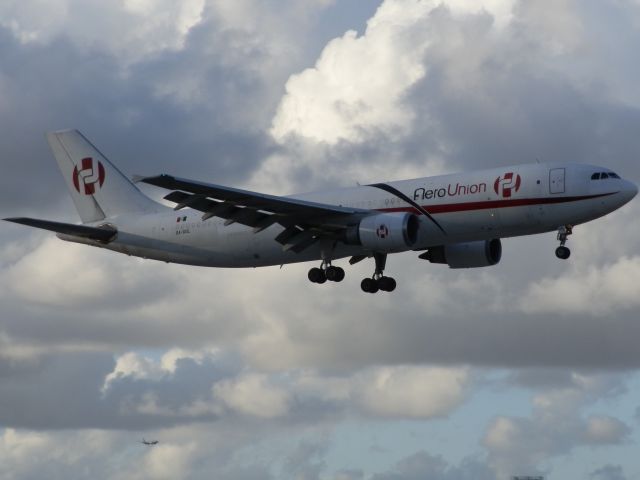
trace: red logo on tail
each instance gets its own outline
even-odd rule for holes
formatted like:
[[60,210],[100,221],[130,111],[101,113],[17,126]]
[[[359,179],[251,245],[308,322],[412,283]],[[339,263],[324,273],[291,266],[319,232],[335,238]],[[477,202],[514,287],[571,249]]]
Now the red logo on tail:
[[513,192],[517,192],[519,190],[521,183],[521,178],[519,174],[515,174],[515,179],[513,172],[508,172],[502,176],[497,178],[494,183],[494,189],[496,194],[500,195],[504,198],[510,198]]
[[95,161],[90,157],[81,159],[81,168],[78,166],[75,167],[73,173],[73,183],[77,191],[82,194],[89,195],[93,195],[98,187],[99,188],[103,185],[105,178],[105,170],[103,165],[99,161]]

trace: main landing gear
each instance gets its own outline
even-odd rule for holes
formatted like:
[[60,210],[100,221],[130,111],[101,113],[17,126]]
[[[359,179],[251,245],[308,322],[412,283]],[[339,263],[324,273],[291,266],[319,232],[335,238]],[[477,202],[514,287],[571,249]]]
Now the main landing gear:
[[320,267],[311,268],[308,273],[308,279],[313,283],[324,284],[327,280],[340,283],[345,277],[345,272],[341,267],[332,266],[330,262],[323,261]]
[[364,292],[371,293],[382,291],[390,292],[396,289],[396,282],[394,278],[382,275],[386,264],[386,254],[376,253],[374,254],[375,264],[375,271],[373,277],[363,279],[361,283],[361,288]]
[[569,258],[571,252],[569,248],[565,246],[566,241],[568,236],[572,234],[572,225],[566,225],[558,228],[557,240],[560,241],[560,246],[556,249],[555,253],[558,258],[565,260]]

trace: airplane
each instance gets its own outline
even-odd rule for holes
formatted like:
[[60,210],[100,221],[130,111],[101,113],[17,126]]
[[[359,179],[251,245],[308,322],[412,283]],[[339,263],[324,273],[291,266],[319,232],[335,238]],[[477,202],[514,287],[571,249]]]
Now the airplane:
[[[472,268],[496,265],[502,257],[501,239],[556,231],[559,244],[554,254],[561,259],[568,259],[571,251],[565,244],[574,227],[612,212],[630,201],[638,192],[638,186],[607,168],[575,163],[536,163],[320,191],[288,196],[278,196],[185,179],[165,174],[128,179],[76,129],[47,133],[47,139],[62,173],[82,221],[80,225],[23,217],[4,220],[56,232],[59,239],[107,249],[133,256],[180,264],[214,267],[257,267],[316,261],[321,264],[308,270],[308,278],[312,283],[341,282],[345,276],[345,270],[332,262],[349,256],[351,265],[372,256],[375,264],[373,275],[362,280],[361,288],[364,292],[393,291],[396,287],[395,278],[385,275],[387,256],[394,253],[417,251],[420,259],[454,268]],[[163,199],[174,204],[174,208],[152,200],[137,188],[138,181],[170,191]]]
[[141,443],[148,446],[153,446],[158,444],[159,442],[158,440],[148,441],[147,441],[143,438],[141,442],[139,443]]

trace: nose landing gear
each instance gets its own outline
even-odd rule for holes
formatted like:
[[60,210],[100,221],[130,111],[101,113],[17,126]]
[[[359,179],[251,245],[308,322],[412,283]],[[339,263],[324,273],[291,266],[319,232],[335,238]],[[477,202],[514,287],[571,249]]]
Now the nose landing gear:
[[362,290],[367,293],[374,293],[381,291],[392,292],[396,287],[396,282],[394,278],[385,276],[383,273],[386,262],[386,254],[375,253],[374,256],[376,266],[374,274],[372,278],[366,278],[362,280],[361,285]]
[[571,252],[569,248],[565,246],[566,241],[568,236],[572,234],[572,225],[566,225],[562,226],[558,229],[557,240],[560,241],[560,246],[556,248],[555,253],[557,258],[565,260],[569,258]]

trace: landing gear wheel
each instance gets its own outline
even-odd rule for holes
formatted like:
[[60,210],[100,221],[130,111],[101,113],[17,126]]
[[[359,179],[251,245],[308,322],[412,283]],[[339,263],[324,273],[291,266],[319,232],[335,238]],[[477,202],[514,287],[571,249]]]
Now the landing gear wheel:
[[327,280],[335,282],[340,282],[344,279],[345,275],[345,273],[343,269],[339,267],[332,266],[328,266],[325,271]]
[[384,267],[385,269],[387,254],[375,252],[373,255],[375,262],[375,271],[372,278],[366,278],[362,280],[361,287],[364,292],[371,293],[382,291],[390,292],[396,289],[396,281],[391,277],[384,276]]
[[308,279],[313,283],[323,284],[327,281],[327,277],[324,271],[319,268],[315,267],[309,270],[308,275]]
[[570,254],[569,248],[565,246],[568,236],[572,234],[573,225],[567,225],[559,227],[557,236],[557,240],[560,241],[560,246],[556,249],[555,253],[558,258],[565,260],[569,258]]
[[370,278],[364,278],[361,283],[361,287],[364,292],[371,293],[376,293],[379,289],[377,282],[374,279]]
[[558,246],[555,252],[557,258],[565,260],[569,258],[570,254],[571,253],[569,248],[565,246]]
[[380,277],[377,281],[377,284],[380,290],[387,292],[392,292],[396,287],[396,282],[394,278],[390,277],[382,276],[384,277]]

